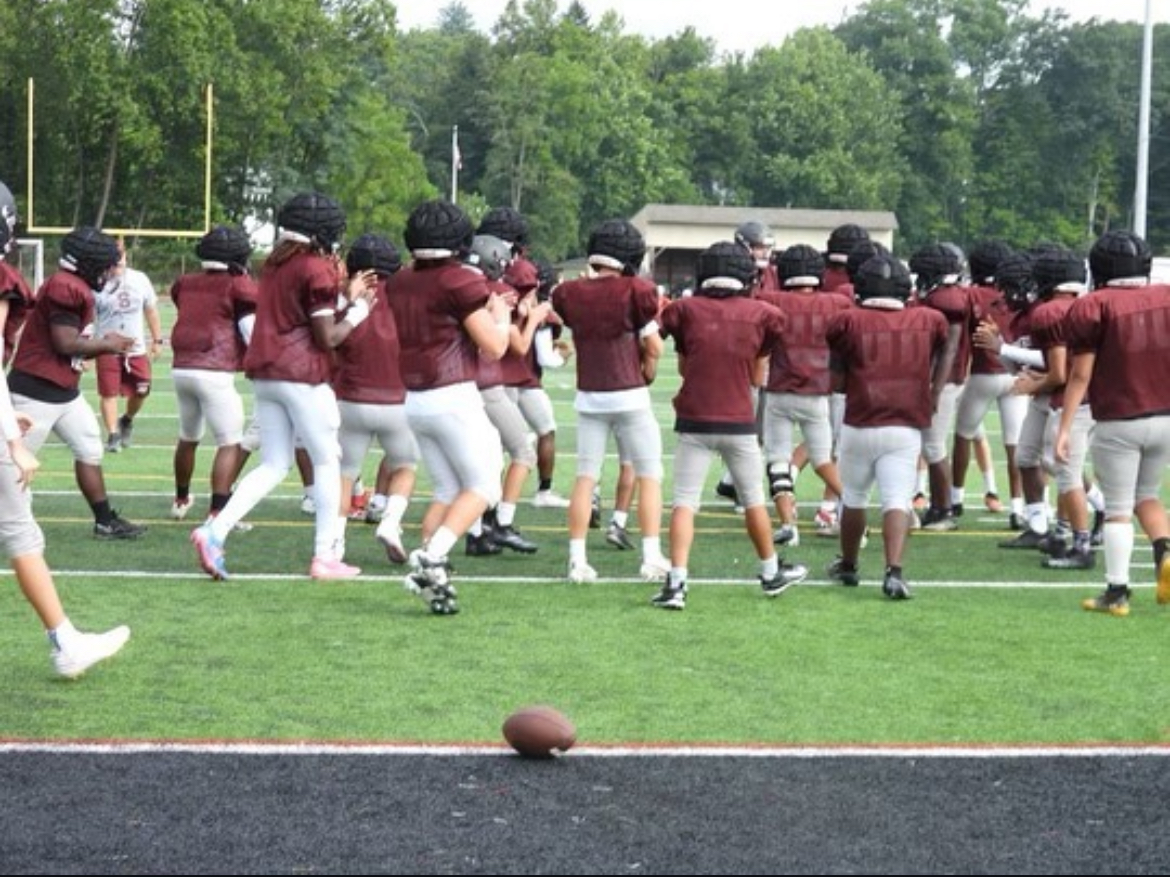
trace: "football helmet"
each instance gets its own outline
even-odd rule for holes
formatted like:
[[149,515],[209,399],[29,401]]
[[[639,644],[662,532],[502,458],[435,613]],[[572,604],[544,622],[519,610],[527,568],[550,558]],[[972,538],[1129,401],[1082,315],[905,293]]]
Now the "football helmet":
[[1087,276],[1087,270],[1084,258],[1071,250],[1060,248],[1047,250],[1036,257],[1032,264],[1032,274],[1038,297],[1043,300],[1049,299],[1057,292],[1066,292],[1081,293],[1085,291]]
[[512,245],[507,241],[494,235],[484,234],[477,234],[473,237],[471,246],[465,258],[466,263],[481,270],[485,276],[491,280],[498,280],[502,278],[512,258]]
[[117,265],[121,258],[121,254],[114,238],[93,227],[87,226],[79,226],[68,233],[63,239],[61,245],[60,267],[75,274],[87,282],[92,289],[99,290],[104,286],[108,273]]
[[504,206],[490,209],[482,218],[476,230],[476,234],[494,236],[507,242],[515,248],[527,247],[529,240],[529,231],[527,219],[518,211],[511,207]]
[[638,273],[645,254],[645,243],[641,232],[631,223],[623,219],[612,219],[601,222],[591,233],[587,245],[587,257],[590,264],[620,270],[627,276],[632,276]]
[[1013,310],[1022,311],[1031,306],[1038,298],[1037,286],[1033,275],[1033,259],[1027,253],[1013,252],[1002,259],[997,267],[995,285],[1003,293],[1005,301]]
[[1127,278],[1148,278],[1152,267],[1152,253],[1146,241],[1141,237],[1129,231],[1116,230],[1108,232],[1098,238],[1091,248],[1089,256],[1089,264],[1094,287],[1104,286],[1112,281]]
[[759,221],[750,220],[741,224],[736,230],[734,236],[735,242],[746,248],[753,256],[756,268],[761,270],[768,267],[775,241],[773,234],[767,226]]
[[845,223],[832,230],[827,241],[826,259],[830,262],[844,264],[856,245],[871,240],[867,230],[859,225],[852,223]]
[[909,270],[901,260],[888,253],[882,253],[870,257],[858,267],[853,283],[856,298],[861,301],[877,298],[893,299],[904,302],[910,297],[912,284]]
[[821,287],[825,270],[825,259],[818,250],[805,244],[796,244],[784,250],[776,256],[775,261],[778,277],[783,288],[804,287]]
[[315,192],[305,192],[295,195],[282,205],[277,214],[277,224],[284,231],[303,236],[310,245],[324,253],[335,253],[339,250],[346,225],[345,213],[337,202],[328,196]]
[[455,257],[462,259],[470,249],[474,235],[474,229],[470,219],[464,210],[454,203],[439,199],[424,202],[413,209],[407,220],[404,236],[405,244],[415,258],[425,260],[445,259]]
[[384,237],[370,233],[359,236],[351,245],[346,256],[347,270],[351,276],[361,271],[373,270],[377,276],[384,278],[396,273],[402,266],[400,254],[392,242]]
[[961,261],[955,252],[945,244],[937,243],[922,247],[911,256],[909,268],[916,276],[915,283],[919,292],[928,293],[942,285],[952,285],[958,282],[962,268]]
[[718,298],[749,294],[756,278],[756,264],[750,253],[739,242],[723,241],[711,245],[699,255],[696,266],[697,287],[694,295]]
[[[855,281],[856,274],[861,265],[869,259],[876,255],[889,255],[889,249],[879,242],[867,239],[857,242],[849,252],[847,260],[845,261],[846,271],[851,281]],[[833,261],[830,254],[829,261]]]
[[969,263],[972,279],[976,283],[986,285],[993,284],[999,262],[1012,252],[1012,248],[1002,241],[993,239],[980,242],[973,247],[969,256]]
[[0,180],[0,255],[7,253],[11,247],[12,242],[15,238],[15,229],[17,218],[17,211],[15,199],[12,193],[4,183]]
[[217,225],[207,232],[198,242],[195,249],[196,255],[205,263],[216,263],[226,266],[231,273],[238,274],[246,273],[253,249],[250,239],[244,231],[236,227],[223,225]]

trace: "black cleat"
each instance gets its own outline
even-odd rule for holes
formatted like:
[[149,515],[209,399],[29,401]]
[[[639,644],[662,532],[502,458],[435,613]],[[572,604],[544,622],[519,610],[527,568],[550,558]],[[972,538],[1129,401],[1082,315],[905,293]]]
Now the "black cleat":
[[508,548],[513,551],[526,554],[535,554],[539,547],[535,543],[528,540],[512,525],[498,526],[491,532],[490,538],[497,546]]
[[766,579],[761,576],[760,581],[764,594],[769,597],[776,597],[783,593],[792,586],[804,580],[807,576],[809,571],[807,565],[781,562],[777,572],[773,577]]
[[495,542],[491,534],[486,531],[477,536],[468,533],[465,538],[465,555],[470,556],[488,556],[502,554],[503,548]]
[[855,565],[846,564],[841,556],[837,556],[834,560],[830,562],[826,568],[826,573],[829,578],[837,581],[841,584],[852,587],[858,586],[860,581],[858,569]]
[[912,597],[908,584],[902,577],[891,572],[887,572],[883,580],[882,589],[884,595],[891,599],[898,600],[906,600]]
[[998,547],[1006,549],[1025,549],[1038,550],[1047,534],[1038,533],[1030,528],[1025,528],[1019,535],[1012,539],[998,542]]
[[95,522],[93,532],[96,539],[108,541],[137,539],[148,531],[145,525],[138,525],[121,518],[116,511],[111,511],[111,516],[108,522]]

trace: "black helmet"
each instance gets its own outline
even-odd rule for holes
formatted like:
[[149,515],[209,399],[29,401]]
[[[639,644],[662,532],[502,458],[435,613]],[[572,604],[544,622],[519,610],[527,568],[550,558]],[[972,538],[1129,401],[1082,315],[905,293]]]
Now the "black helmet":
[[384,237],[370,233],[358,237],[349,248],[346,259],[347,272],[352,275],[364,270],[372,270],[380,277],[387,277],[397,272],[402,264],[400,255],[393,243]]
[[611,219],[600,223],[590,235],[587,246],[587,256],[590,264],[621,270],[623,274],[633,275],[638,272],[645,254],[645,244],[641,232],[625,219]]
[[93,227],[87,226],[80,226],[67,234],[62,241],[60,263],[61,267],[75,274],[87,282],[92,289],[100,289],[104,283],[108,272],[117,265],[121,258],[121,254],[114,238]]
[[11,241],[15,238],[15,229],[17,218],[17,211],[15,199],[12,193],[4,183],[0,180],[0,256],[9,251]]
[[490,209],[481,220],[475,234],[491,235],[503,240],[515,247],[524,247],[528,245],[528,222],[522,214],[513,208],[504,206]]
[[502,278],[512,258],[512,248],[509,242],[494,235],[484,234],[476,234],[473,238],[470,249],[465,258],[466,263],[475,267],[482,271],[485,276],[492,280],[498,280]]
[[822,282],[825,269],[825,262],[821,253],[815,248],[805,244],[796,244],[782,251],[775,259],[778,276],[783,288],[799,287],[819,287]]
[[328,196],[315,192],[305,192],[293,196],[278,210],[277,223],[282,230],[304,236],[309,244],[324,252],[335,252],[339,249],[346,226],[345,213],[337,202]]
[[976,244],[972,249],[969,255],[969,265],[973,281],[980,284],[993,284],[999,262],[1013,252],[1011,247],[1003,241],[997,240],[987,240]]
[[890,254],[886,253],[870,257],[858,268],[854,281],[854,290],[856,298],[860,301],[877,298],[893,299],[904,302],[909,298],[911,290],[911,280],[909,271],[902,261]]
[[751,253],[737,242],[723,241],[711,245],[699,255],[696,267],[697,286],[694,295],[718,298],[749,294],[756,278],[756,265]]
[[916,275],[916,285],[919,290],[929,292],[941,285],[956,283],[962,270],[961,262],[954,250],[942,243],[934,243],[921,248],[911,256],[909,269]]
[[1036,284],[1033,274],[1033,261],[1031,256],[1022,252],[1014,252],[1001,259],[995,277],[995,286],[1001,290],[1007,303],[1015,310],[1020,311],[1027,309],[1038,297]]
[[1100,288],[1111,281],[1123,278],[1149,277],[1152,265],[1152,253],[1146,241],[1141,237],[1131,232],[1118,230],[1105,233],[1093,245],[1090,251],[1089,261],[1093,285]]
[[869,232],[861,226],[853,223],[845,223],[832,230],[828,239],[826,257],[828,262],[845,263],[855,246],[859,243],[870,240]]
[[250,239],[244,231],[235,226],[216,225],[200,239],[195,248],[196,255],[205,263],[219,263],[227,267],[229,271],[239,274],[245,273],[253,250]]
[[[857,242],[849,252],[847,260],[845,264],[847,273],[851,281],[855,280],[857,271],[864,262],[876,255],[888,255],[890,250],[878,241],[866,239]],[[828,260],[832,260],[831,254]]]
[[1047,300],[1057,291],[1083,293],[1087,279],[1087,270],[1084,258],[1070,249],[1059,248],[1045,251],[1033,260],[1032,273],[1040,299]]
[[425,202],[417,206],[408,217],[404,236],[405,244],[415,258],[424,260],[445,259],[455,257],[462,259],[471,248],[474,231],[470,218],[462,208],[451,202],[438,199]]

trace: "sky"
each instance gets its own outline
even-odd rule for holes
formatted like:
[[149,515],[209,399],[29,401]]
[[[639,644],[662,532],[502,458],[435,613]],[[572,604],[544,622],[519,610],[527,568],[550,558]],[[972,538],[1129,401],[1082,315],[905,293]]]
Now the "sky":
[[[659,39],[675,34],[689,25],[702,35],[714,38],[720,51],[749,53],[760,45],[781,43],[788,34],[802,26],[835,25],[857,4],[839,0],[734,0],[725,11],[710,0],[583,0],[583,5],[596,18],[609,9],[618,9],[628,31]],[[1170,23],[1170,0],[1031,0],[1034,14],[1046,8],[1058,8],[1067,12],[1073,20],[1082,21],[1095,17],[1104,20],[1144,22],[1148,1],[1154,23]],[[434,27],[447,0],[395,0],[400,30]],[[504,9],[507,0],[461,0],[475,17],[480,30],[487,34]],[[558,9],[566,9],[570,0],[558,0]]]

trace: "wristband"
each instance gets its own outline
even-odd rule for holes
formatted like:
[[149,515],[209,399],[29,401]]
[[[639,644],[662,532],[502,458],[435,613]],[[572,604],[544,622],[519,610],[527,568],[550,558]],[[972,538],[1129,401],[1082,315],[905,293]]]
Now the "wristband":
[[370,311],[369,305],[365,299],[359,299],[351,304],[342,322],[349,322],[353,328],[357,328],[363,322],[368,318]]

